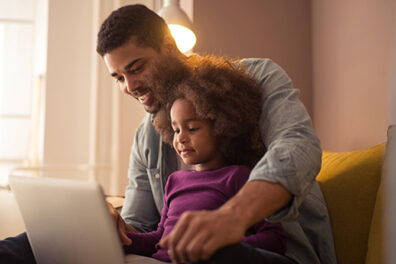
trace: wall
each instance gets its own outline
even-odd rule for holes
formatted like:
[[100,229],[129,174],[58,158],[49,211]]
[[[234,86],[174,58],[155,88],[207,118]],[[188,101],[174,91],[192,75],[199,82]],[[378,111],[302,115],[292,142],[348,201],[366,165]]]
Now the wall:
[[132,140],[135,130],[143,118],[145,112],[138,102],[130,97],[122,94],[114,84],[106,68],[102,59],[96,52],[96,39],[99,28],[103,21],[112,11],[125,4],[143,3],[150,7],[154,7],[154,1],[109,0],[97,0],[83,1],[74,0],[70,1],[49,1],[47,69],[46,76],[46,91],[44,99],[44,112],[43,149],[40,160],[42,165],[57,168],[50,176],[91,179],[99,181],[107,194],[123,194],[127,183],[127,173],[129,156]]
[[89,130],[89,105],[90,87],[92,46],[92,1],[70,0],[72,1],[49,1],[47,66],[46,80],[44,146],[43,160],[44,164],[76,164],[88,162]]
[[389,89],[391,44],[392,28],[392,17],[394,17],[394,0],[312,1],[289,1],[253,0],[247,1],[202,0],[194,2],[194,22],[198,39],[195,51],[202,53],[212,53],[234,57],[269,57],[281,65],[292,78],[295,86],[301,90],[301,99],[307,108],[313,119],[314,125],[324,149],[334,151],[348,151],[368,147],[385,141],[387,127],[390,122],[390,93]]
[[314,88],[313,101],[313,108],[315,128],[322,142],[322,147],[327,150],[336,151],[349,151],[379,144],[385,141],[387,127],[390,122],[390,61],[392,50],[391,40],[394,34],[392,18],[396,16],[394,10],[395,0],[374,1],[370,0],[354,0],[348,1],[336,0],[334,1],[312,1],[313,49],[313,84]]
[[295,86],[301,90],[300,97],[310,113],[312,110],[312,86],[311,29],[311,4],[310,0],[297,1],[281,0],[277,1],[267,0],[232,1],[224,0],[200,0],[194,2],[194,24],[197,35],[197,43],[195,51],[201,53],[212,53],[229,57],[255,57],[270,58],[283,67],[293,80]]

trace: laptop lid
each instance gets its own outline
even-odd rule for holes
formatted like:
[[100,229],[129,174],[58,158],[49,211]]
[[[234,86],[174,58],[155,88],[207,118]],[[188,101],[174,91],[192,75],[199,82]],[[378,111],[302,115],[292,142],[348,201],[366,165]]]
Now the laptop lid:
[[115,225],[107,207],[102,189],[97,183],[84,181],[11,175],[9,182],[17,202],[26,227],[26,231],[36,259],[38,264],[85,264],[89,263],[102,264],[124,264],[124,256]]

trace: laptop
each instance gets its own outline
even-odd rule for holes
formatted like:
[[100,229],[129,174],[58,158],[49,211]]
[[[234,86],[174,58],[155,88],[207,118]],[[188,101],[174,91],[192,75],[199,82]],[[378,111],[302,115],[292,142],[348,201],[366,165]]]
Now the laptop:
[[125,256],[113,219],[109,211],[102,189],[98,183],[76,180],[10,175],[9,183],[16,199],[24,222],[28,238],[30,242],[37,264],[106,264],[145,263],[149,264],[164,263],[151,258],[131,254]]

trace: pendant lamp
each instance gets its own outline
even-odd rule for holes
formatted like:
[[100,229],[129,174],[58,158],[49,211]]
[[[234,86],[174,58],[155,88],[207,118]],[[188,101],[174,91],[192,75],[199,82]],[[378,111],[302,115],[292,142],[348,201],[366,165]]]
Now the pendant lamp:
[[186,53],[192,50],[196,42],[196,37],[192,30],[192,23],[185,12],[181,9],[179,0],[163,0],[163,7],[158,11],[158,15],[159,15],[165,20],[169,27],[171,33],[175,41],[178,48],[182,53]]

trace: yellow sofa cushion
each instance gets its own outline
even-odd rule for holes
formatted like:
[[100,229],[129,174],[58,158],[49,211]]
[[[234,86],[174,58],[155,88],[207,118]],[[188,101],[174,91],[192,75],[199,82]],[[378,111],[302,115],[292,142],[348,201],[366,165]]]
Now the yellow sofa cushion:
[[317,178],[323,192],[328,208],[332,226],[338,263],[341,264],[364,263],[366,258],[368,238],[377,192],[381,177],[382,162],[385,149],[385,143],[367,149],[344,153],[328,152],[324,151],[322,159],[322,168]]

